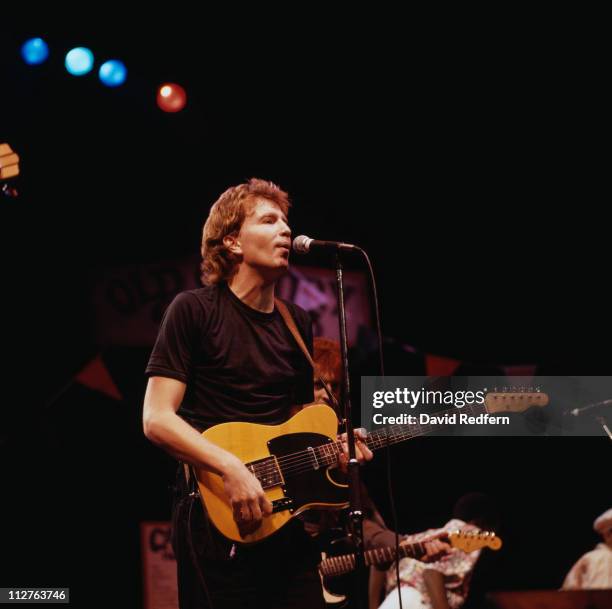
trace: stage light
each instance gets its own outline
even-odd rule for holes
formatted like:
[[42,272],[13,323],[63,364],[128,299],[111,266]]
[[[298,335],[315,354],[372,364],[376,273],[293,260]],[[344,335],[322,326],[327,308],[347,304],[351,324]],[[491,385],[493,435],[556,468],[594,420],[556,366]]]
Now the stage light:
[[92,52],[88,48],[82,47],[77,47],[68,52],[65,59],[65,67],[70,74],[77,76],[83,75],[91,71],[94,63],[94,57]]
[[157,95],[157,104],[161,110],[172,113],[180,111],[185,107],[187,98],[184,88],[177,84],[173,83],[167,83],[159,87]]
[[115,87],[119,86],[125,82],[127,74],[127,69],[123,62],[116,60],[109,60],[102,64],[99,70],[99,77],[103,84],[110,87]]
[[43,63],[48,58],[49,52],[48,46],[42,38],[37,37],[28,40],[21,46],[21,53],[24,60],[27,64],[34,65]]

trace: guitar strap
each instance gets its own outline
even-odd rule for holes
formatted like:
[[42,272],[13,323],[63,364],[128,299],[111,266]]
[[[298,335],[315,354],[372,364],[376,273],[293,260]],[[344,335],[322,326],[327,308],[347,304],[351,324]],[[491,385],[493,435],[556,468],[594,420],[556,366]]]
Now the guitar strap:
[[[314,370],[316,369],[314,362],[308,350],[291,314],[284,302],[277,298],[275,298],[275,305],[296,342],[302,351],[308,361]],[[340,413],[339,405],[328,384],[320,375],[317,375],[318,380],[320,381],[326,392],[337,413]]]

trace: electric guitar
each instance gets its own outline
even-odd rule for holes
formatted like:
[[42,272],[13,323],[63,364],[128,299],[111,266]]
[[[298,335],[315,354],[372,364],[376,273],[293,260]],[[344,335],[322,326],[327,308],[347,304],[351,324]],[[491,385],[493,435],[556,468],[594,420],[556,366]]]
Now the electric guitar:
[[[326,405],[316,404],[303,409],[283,424],[274,426],[240,422],[223,423],[210,428],[201,434],[208,440],[237,456],[258,480],[272,505],[273,513],[265,517],[257,529],[240,528],[234,519],[232,507],[226,496],[222,477],[203,468],[196,468],[195,472],[203,504],[214,526],[228,539],[246,544],[261,541],[277,531],[294,517],[310,508],[340,509],[348,506],[348,486],[344,475],[336,466],[343,446],[337,440],[338,420],[333,410]],[[490,393],[485,396],[485,404],[463,408],[471,413],[521,412],[534,405],[545,406],[549,397],[543,393],[522,393]],[[438,425],[396,425],[368,433],[365,443],[372,450],[440,430]],[[457,412],[455,407],[447,412]]]
[[[318,568],[326,606],[335,609],[342,609],[346,607],[347,592],[350,588],[350,583],[345,576],[355,569],[355,554],[350,552],[332,555],[322,551],[322,560]],[[476,530],[472,531],[461,531],[457,530],[447,534],[448,542],[452,547],[457,548],[467,553],[486,547],[498,551],[502,546],[502,541],[495,533]],[[364,559],[366,566],[379,566],[389,564],[395,561],[396,553],[395,545],[371,550],[364,551]],[[421,559],[425,554],[424,541],[415,543],[404,543],[399,545],[399,557]],[[352,547],[345,536],[334,541],[330,546],[331,551]]]
[[13,151],[8,143],[0,142],[0,193],[10,198],[15,198],[19,195],[17,189],[8,185],[8,180],[17,177],[19,174],[19,155]]
[[[468,553],[487,547],[493,550],[499,550],[502,545],[502,540],[495,533],[486,531],[462,531],[458,530],[448,533],[448,543],[453,547]],[[319,573],[325,577],[335,577],[349,573],[355,569],[355,553],[350,553],[326,558],[319,565]],[[364,559],[366,566],[378,566],[395,561],[396,546],[391,546],[364,551]],[[423,541],[414,543],[407,543],[399,545],[399,557],[421,559],[426,553]]]

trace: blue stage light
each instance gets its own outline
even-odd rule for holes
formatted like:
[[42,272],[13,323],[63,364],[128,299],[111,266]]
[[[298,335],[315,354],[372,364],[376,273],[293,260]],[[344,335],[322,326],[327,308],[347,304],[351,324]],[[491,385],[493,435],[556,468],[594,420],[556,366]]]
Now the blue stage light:
[[125,82],[127,74],[127,70],[125,64],[118,60],[109,60],[102,64],[99,70],[99,77],[102,83],[110,87],[115,87],[119,86]]
[[43,63],[48,58],[49,52],[48,46],[42,38],[37,37],[28,40],[21,46],[21,53],[24,60],[27,64],[34,65]]
[[94,61],[93,53],[88,49],[84,47],[77,47],[68,52],[65,59],[65,67],[70,74],[77,76],[83,75],[91,71]]

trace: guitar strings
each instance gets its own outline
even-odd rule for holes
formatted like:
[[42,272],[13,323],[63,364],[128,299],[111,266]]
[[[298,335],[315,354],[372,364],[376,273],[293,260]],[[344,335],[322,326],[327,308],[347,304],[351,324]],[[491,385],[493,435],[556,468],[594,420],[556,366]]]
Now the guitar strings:
[[[270,457],[266,463],[253,464],[254,473],[265,478],[273,478],[278,470],[276,463],[280,465],[280,471],[283,476],[291,476],[308,471],[312,471],[315,458],[317,464],[327,466],[335,463],[340,452],[341,442],[335,442],[313,447],[317,454],[313,457],[312,451],[304,450],[277,458]],[[365,443],[376,449],[386,445],[388,437],[394,441],[409,439],[428,432],[411,433],[404,430],[397,433],[387,433],[390,428],[385,428],[386,437],[368,437]]]
[[[386,444],[389,437],[394,440],[402,440],[426,434],[435,430],[421,424],[415,424],[407,430],[405,425],[393,425],[370,433],[367,437],[366,444],[373,444],[380,441],[381,445],[374,448],[380,448]],[[281,464],[289,464],[293,458],[299,459],[305,456],[310,459],[309,451],[302,450],[295,453],[290,453],[276,459]],[[475,414],[474,409],[475,405],[467,405],[465,410],[469,410],[471,414]],[[449,412],[453,412],[453,408],[449,410],[438,413],[440,415]],[[337,441],[333,443],[340,447],[341,442]],[[316,449],[321,447],[312,447]],[[320,446],[328,446],[329,444]],[[477,411],[481,410],[478,407]]]
[[[307,449],[285,455],[274,460],[272,455],[267,463],[253,464],[254,471],[264,477],[273,477],[277,470],[276,462],[278,462],[282,476],[290,476],[313,470],[313,456],[311,451]],[[434,429],[422,431],[420,425],[418,431],[407,430],[400,425],[396,425],[371,433],[366,440],[366,444],[376,449],[385,446],[389,439],[396,441],[407,440],[436,430]],[[342,442],[337,441],[312,448],[317,452],[314,458],[323,465],[331,465],[336,462]],[[332,454],[327,453],[327,446]]]
[[[316,447],[312,447],[315,452],[305,449],[275,458],[272,454],[267,463],[254,464],[252,469],[256,470],[256,474],[266,478],[273,478],[279,468],[282,476],[292,476],[312,470],[314,466],[321,464],[326,466],[334,463],[340,453],[342,442],[337,441],[320,445]],[[437,427],[430,428],[417,424],[406,430],[406,426],[398,425],[391,426],[370,433],[365,440],[366,444],[376,449],[385,446],[389,440],[400,441],[411,439],[437,430]],[[466,410],[473,414],[474,405],[467,405]],[[327,446],[332,453],[327,453]]]
[[[277,466],[283,476],[291,476],[310,471],[318,465],[332,465],[339,455],[342,443],[338,441],[315,447],[311,450],[305,449],[275,458],[271,455],[268,462],[253,465],[253,469],[259,474],[268,478],[273,477],[277,470]],[[365,441],[368,446],[372,446],[376,449],[386,445],[390,439],[394,441],[401,441],[424,435],[437,430],[437,426],[423,429],[424,425],[416,424],[406,431],[405,426],[398,425],[392,426],[370,433]],[[465,410],[473,414],[482,410],[481,405],[471,404],[466,406]],[[332,452],[331,456],[327,451],[327,446]],[[452,409],[442,412],[452,412]]]

